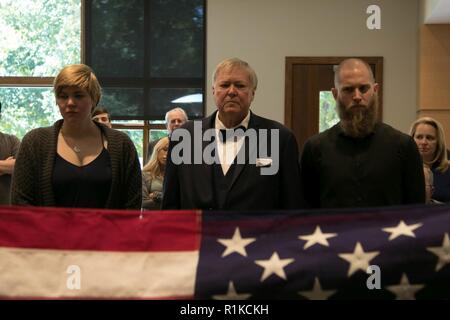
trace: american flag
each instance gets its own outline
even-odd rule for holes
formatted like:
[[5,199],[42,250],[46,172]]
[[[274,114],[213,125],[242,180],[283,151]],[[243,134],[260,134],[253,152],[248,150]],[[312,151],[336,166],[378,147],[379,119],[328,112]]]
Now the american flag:
[[211,212],[203,215],[202,247],[197,275],[196,298],[229,299],[233,298],[246,299],[437,299],[450,297],[450,206],[406,206],[400,207],[342,210],[327,210],[303,212],[278,212],[235,214]]
[[112,299],[257,299],[450,299],[450,205],[437,205],[339,210],[247,212],[185,211],[150,212],[18,207],[0,207],[0,297],[8,299],[22,298],[43,299],[101,298]]

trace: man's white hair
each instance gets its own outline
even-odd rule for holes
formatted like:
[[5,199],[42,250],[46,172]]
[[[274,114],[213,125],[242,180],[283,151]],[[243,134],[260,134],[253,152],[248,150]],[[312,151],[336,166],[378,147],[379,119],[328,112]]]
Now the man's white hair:
[[186,122],[188,119],[187,113],[181,108],[179,107],[175,107],[177,108],[174,108],[166,112],[165,117],[165,121],[167,125],[168,121],[168,120],[170,113],[177,111],[182,113],[185,119]]

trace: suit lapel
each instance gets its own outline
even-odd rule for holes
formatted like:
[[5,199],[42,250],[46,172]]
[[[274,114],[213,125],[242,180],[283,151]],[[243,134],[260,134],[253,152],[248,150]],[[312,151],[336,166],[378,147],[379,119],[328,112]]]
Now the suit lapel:
[[198,178],[202,186],[209,190],[214,205],[211,206],[215,207],[217,204],[217,198],[214,191],[215,190],[214,183],[213,172],[214,168],[214,164],[210,165],[205,163],[203,157],[203,153],[206,147],[212,143],[215,143],[212,141],[203,141],[203,137],[206,130],[214,128],[214,124],[216,112],[215,111],[212,115],[206,118],[202,119],[202,137],[196,137],[196,139],[202,139],[202,163],[199,167],[199,175],[196,179]]
[[[203,153],[206,147],[212,143],[214,141],[203,141],[203,136],[206,130],[208,130],[214,128],[215,113],[213,113],[213,115],[203,119],[202,122],[202,136],[200,139],[202,139],[202,170],[205,175],[205,181],[212,181],[212,174],[213,166],[205,164],[203,158]],[[196,139],[199,139],[197,136]]]
[[[258,143],[253,143],[250,145],[248,137],[245,137],[244,143],[238,153],[245,152],[245,164],[233,164],[235,167],[233,173],[233,177],[228,190],[228,194],[230,192],[237,180],[247,166],[251,165],[249,159],[256,159],[257,153],[257,147]],[[254,129],[258,134],[259,122],[256,116],[252,112],[251,114],[248,129]],[[236,158],[239,159],[239,157]]]

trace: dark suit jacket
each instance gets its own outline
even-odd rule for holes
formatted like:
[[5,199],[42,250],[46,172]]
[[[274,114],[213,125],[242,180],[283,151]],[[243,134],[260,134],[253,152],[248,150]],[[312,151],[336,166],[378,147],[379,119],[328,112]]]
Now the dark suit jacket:
[[[170,143],[164,183],[164,195],[162,203],[162,209],[197,209],[254,210],[297,209],[303,206],[299,168],[297,142],[292,132],[278,122],[260,117],[252,113],[250,119],[248,129],[269,129],[267,136],[268,144],[268,150],[267,154],[262,154],[258,144],[249,144],[248,136],[240,152],[242,152],[245,145],[246,159],[245,164],[235,165],[232,181],[227,192],[225,205],[219,208],[215,191],[213,175],[214,165],[206,164],[203,159],[201,164],[189,164],[183,163],[176,165],[172,158],[172,150],[181,142],[173,141],[173,136]],[[270,129],[278,129],[279,133],[279,152],[278,156],[279,164],[278,173],[271,175],[261,175],[262,168],[249,161],[252,157],[273,159],[277,155],[272,154],[270,139]],[[197,125],[201,122],[202,134],[208,129],[214,128],[216,113],[202,120],[198,120]],[[194,121],[189,121],[181,127],[187,130],[193,138],[190,144],[192,160],[194,156],[194,139],[201,139],[201,137],[194,137]],[[197,140],[203,151],[212,141]]]

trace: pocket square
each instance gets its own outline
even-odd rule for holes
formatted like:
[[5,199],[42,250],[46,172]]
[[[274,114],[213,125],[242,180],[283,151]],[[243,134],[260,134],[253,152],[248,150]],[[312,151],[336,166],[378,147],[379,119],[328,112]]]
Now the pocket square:
[[272,159],[270,158],[257,158],[256,161],[256,167],[261,167],[270,166],[272,163]]

